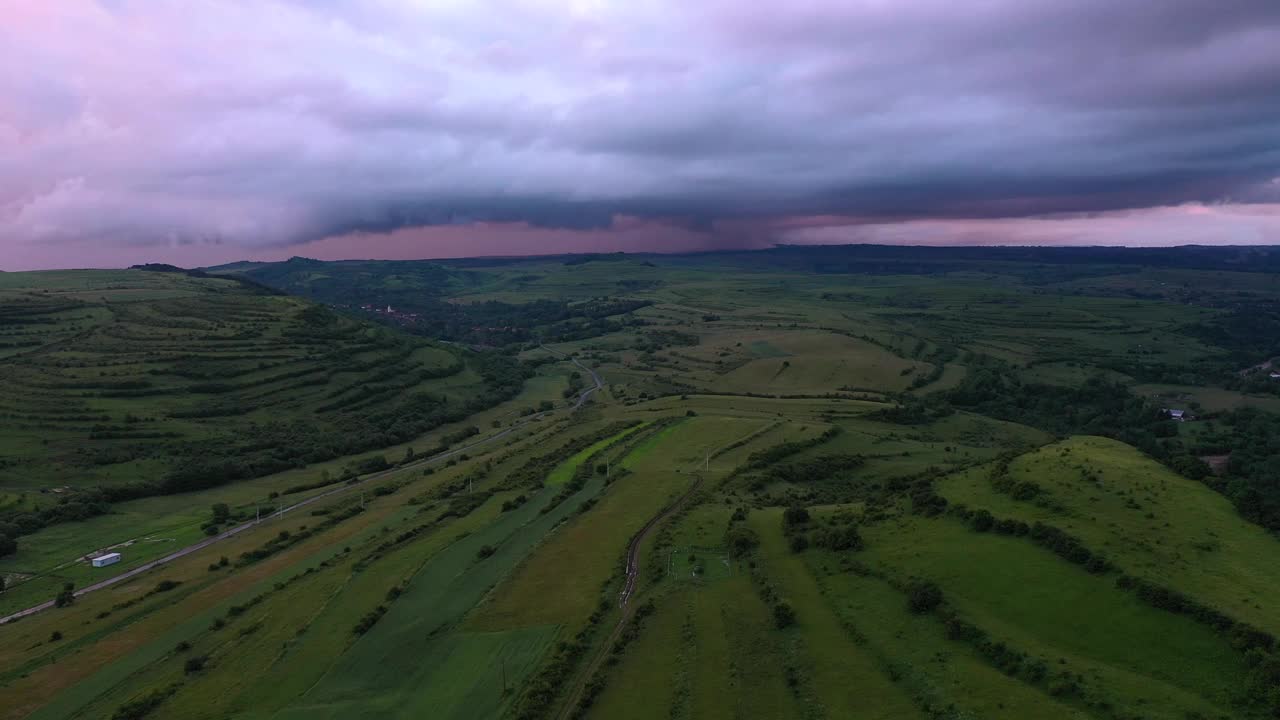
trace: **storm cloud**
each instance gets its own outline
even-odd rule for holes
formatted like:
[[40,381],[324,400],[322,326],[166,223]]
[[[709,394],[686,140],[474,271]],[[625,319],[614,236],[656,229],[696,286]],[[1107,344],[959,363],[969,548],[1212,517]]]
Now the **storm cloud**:
[[1060,0],[731,2],[508,0],[489,2],[114,0],[94,3],[0,0],[0,255],[31,257],[76,246],[136,248],[203,246],[251,252],[409,228],[459,228],[482,222],[592,234],[632,217],[724,243],[749,245],[796,216],[835,216],[854,226],[1118,211],[1196,204],[1280,203],[1280,4],[1272,0]]

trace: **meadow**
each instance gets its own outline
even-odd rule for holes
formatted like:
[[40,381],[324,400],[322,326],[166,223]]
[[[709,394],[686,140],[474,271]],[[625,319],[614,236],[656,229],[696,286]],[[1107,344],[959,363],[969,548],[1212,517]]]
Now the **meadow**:
[[[1270,274],[1070,255],[779,248],[765,253],[388,262],[238,264],[196,273],[155,270],[0,273],[0,534],[17,542],[1,559],[0,616],[33,606],[260,517],[263,521],[168,563],[0,627],[0,718],[224,719],[367,718],[1074,718],[1103,720],[1273,717],[1280,697],[1280,614],[1268,600],[1280,587],[1267,458],[1280,453],[1264,431],[1280,397],[1254,368],[1276,354],[1238,330],[1240,302],[1268,318],[1279,290]],[[86,556],[115,545],[125,560],[93,569]],[[1176,423],[1166,409],[1188,409],[1196,419]]]

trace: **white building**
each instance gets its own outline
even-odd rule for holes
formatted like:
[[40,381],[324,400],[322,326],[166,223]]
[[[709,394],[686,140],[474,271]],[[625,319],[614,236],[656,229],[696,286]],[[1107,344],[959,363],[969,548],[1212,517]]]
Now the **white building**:
[[104,567],[119,562],[122,558],[121,554],[117,552],[111,552],[92,559],[91,563],[93,567]]

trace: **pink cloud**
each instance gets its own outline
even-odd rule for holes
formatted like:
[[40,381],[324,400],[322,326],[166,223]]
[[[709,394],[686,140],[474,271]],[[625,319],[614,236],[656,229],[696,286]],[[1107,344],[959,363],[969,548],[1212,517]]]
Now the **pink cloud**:
[[383,233],[360,232],[330,236],[313,242],[279,247],[249,248],[224,242],[177,242],[164,246],[141,245],[124,247],[87,242],[64,243],[53,246],[33,243],[19,244],[0,259],[0,270],[23,270],[53,268],[119,267],[149,262],[164,262],[186,267],[208,266],[241,260],[276,261],[299,255],[325,260],[356,259],[419,259],[608,252],[644,252],[673,253],[768,245],[765,234],[754,241],[738,240],[739,234],[713,230],[701,231],[667,221],[617,215],[610,226],[593,229],[567,229],[535,227],[523,222],[503,223],[485,222],[454,225],[411,227]]
[[1146,247],[1189,245],[1251,245],[1280,244],[1280,203],[1262,204],[1208,204],[1191,203],[1183,205],[1098,213],[1013,218],[969,219],[921,219],[890,222],[852,218],[823,218],[806,227],[783,227],[778,234],[778,241],[799,244],[846,244],[853,243],[943,245],[1038,245],[1085,246],[1098,245]]

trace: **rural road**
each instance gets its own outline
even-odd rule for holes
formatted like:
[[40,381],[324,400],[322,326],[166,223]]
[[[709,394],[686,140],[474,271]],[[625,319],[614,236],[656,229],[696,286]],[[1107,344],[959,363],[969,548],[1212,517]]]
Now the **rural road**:
[[[179,559],[248,530],[259,524],[327,498],[346,492],[363,485],[412,468],[440,461],[505,437],[531,422],[547,415],[549,411],[531,415],[500,432],[462,447],[450,450],[417,460],[398,467],[365,475],[356,482],[343,485],[282,508],[269,516],[232,527],[221,533],[119,574],[76,590],[74,596],[79,597],[135,577],[155,568]],[[573,412],[580,409],[594,393],[604,388],[603,380],[596,371],[584,365],[575,358],[542,345],[543,349],[570,360],[576,366],[589,373],[594,382],[594,386],[583,390],[578,396],[572,408]],[[52,608],[55,603],[51,600],[0,618],[0,625]]]

